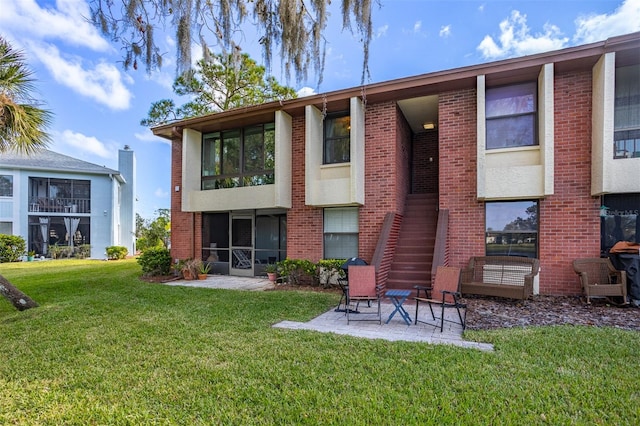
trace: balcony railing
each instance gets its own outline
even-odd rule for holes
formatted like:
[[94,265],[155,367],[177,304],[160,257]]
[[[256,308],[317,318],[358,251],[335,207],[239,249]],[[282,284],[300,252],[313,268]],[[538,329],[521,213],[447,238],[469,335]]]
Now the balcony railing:
[[29,212],[60,213],[78,213],[85,214],[91,212],[90,199],[70,198],[57,198],[35,197],[31,197],[29,205]]

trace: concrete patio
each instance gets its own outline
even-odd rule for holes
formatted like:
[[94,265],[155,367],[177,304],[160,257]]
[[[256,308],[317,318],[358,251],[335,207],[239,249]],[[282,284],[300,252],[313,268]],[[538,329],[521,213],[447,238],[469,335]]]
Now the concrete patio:
[[[421,306],[418,319],[430,322],[430,324],[419,323],[414,325],[415,304],[410,298],[404,305],[411,318],[411,324],[407,325],[398,313],[390,320],[389,324],[384,324],[395,307],[389,302],[384,300],[381,306],[382,316],[382,325],[375,321],[351,321],[348,325],[345,311],[337,312],[334,308],[307,322],[282,321],[272,326],[285,329],[318,331],[371,339],[382,339],[390,341],[398,341],[421,342],[435,344],[447,344],[467,348],[489,351],[494,350],[491,344],[466,341],[462,338],[462,328],[459,323],[445,321],[443,332],[440,332],[440,325],[439,320],[432,321],[428,306]],[[273,288],[274,284],[264,278],[211,275],[207,279],[189,281],[181,280],[165,283],[174,286],[199,287],[252,291],[261,291]],[[350,315],[352,320],[358,320],[366,317],[371,318],[366,312],[371,312],[375,309],[361,305],[358,309],[360,313]],[[446,309],[445,314],[445,319],[457,320],[457,314],[454,309]],[[436,310],[436,316],[440,314]]]

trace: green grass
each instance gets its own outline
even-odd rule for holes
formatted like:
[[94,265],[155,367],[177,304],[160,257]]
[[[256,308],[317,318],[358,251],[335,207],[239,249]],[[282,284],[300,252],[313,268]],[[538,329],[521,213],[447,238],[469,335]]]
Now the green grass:
[[636,332],[583,327],[551,327],[467,333],[467,338],[494,343],[496,352],[490,353],[455,347],[417,343],[376,341],[316,332],[275,329],[270,326],[282,320],[307,321],[338,303],[336,294],[293,292],[249,292],[173,287],[139,281],[140,270],[134,260],[112,262],[94,261],[58,261],[0,265],[0,272],[42,306],[19,313],[6,301],[0,298],[0,424],[114,424],[118,425],[219,424],[602,424],[640,424],[640,334]]

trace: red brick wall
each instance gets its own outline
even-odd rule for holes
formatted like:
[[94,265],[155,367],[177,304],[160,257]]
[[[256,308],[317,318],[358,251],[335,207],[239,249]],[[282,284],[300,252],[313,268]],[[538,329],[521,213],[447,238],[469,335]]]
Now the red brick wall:
[[402,212],[404,205],[404,195],[408,190],[408,143],[407,138],[400,135],[402,126],[407,124],[398,123],[398,111],[395,102],[367,105],[365,120],[365,205],[360,208],[359,239],[359,256],[370,262],[376,247],[385,215],[389,212]]
[[[172,142],[171,158],[172,158],[171,183],[171,256],[175,259],[184,259],[193,257],[193,213],[181,212],[182,179],[182,139],[174,139]],[[176,192],[173,188],[180,186],[180,191]]]
[[554,82],[555,90],[554,102],[555,106],[555,165],[554,194],[540,201],[540,259],[541,263],[540,284],[540,293],[551,294],[578,294],[582,292],[577,275],[573,271],[571,263],[575,258],[589,257],[600,257],[600,237],[599,198],[590,197],[592,77],[590,72],[557,75]]
[[474,89],[464,91],[439,94],[439,137],[440,141],[438,162],[440,174],[439,185],[439,208],[449,210],[449,235],[448,239],[450,266],[466,266],[470,257],[485,254],[484,233],[484,204],[477,201],[477,179],[476,170],[477,166],[476,113],[476,91]]
[[[581,290],[579,281],[571,266],[572,259],[583,257],[598,257],[600,248],[599,225],[599,199],[590,196],[591,131],[591,72],[558,75],[555,79],[555,165],[554,194],[540,200],[539,221],[540,292],[544,294],[579,294]],[[440,158],[440,207],[450,209],[449,240],[451,266],[464,266],[470,256],[485,254],[484,235],[484,204],[476,200],[476,123],[475,90],[441,94],[439,100]]]
[[396,190],[394,194],[396,198],[396,212],[404,214],[407,195],[411,192],[411,179],[412,143],[413,133],[409,124],[406,120],[401,110],[396,105],[396,119],[395,117],[396,126]]
[[[395,103],[390,103],[367,105],[365,116],[365,205],[360,208],[359,239],[359,256],[368,261],[372,258],[385,214],[390,211],[399,212],[404,208],[404,197],[409,187],[409,160],[410,130],[407,123],[398,111]],[[287,214],[287,257],[292,258],[301,258],[317,261],[323,257],[323,209],[305,206],[304,117],[296,117],[293,121],[292,156],[292,207]]]
[[412,193],[437,193],[439,189],[438,186],[439,179],[438,154],[438,131],[430,131],[417,134],[413,137],[413,146]]
[[323,210],[305,205],[305,117],[293,117],[292,130],[292,207],[287,213],[287,257],[293,259],[308,259],[315,262],[322,258],[323,252]]

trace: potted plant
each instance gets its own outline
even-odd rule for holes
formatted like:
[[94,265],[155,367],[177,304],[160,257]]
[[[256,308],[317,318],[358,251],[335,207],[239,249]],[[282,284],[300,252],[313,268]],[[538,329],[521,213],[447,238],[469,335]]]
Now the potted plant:
[[205,280],[211,268],[211,265],[207,262],[200,262],[199,268],[198,279],[201,280]]
[[185,280],[192,280],[197,277],[201,261],[198,259],[186,259],[183,264],[181,272]]
[[27,252],[27,261],[33,261],[34,259],[35,253],[36,252],[32,250]]
[[268,278],[271,282],[275,282],[277,277],[277,265],[275,264],[267,264],[265,268],[266,273]]

